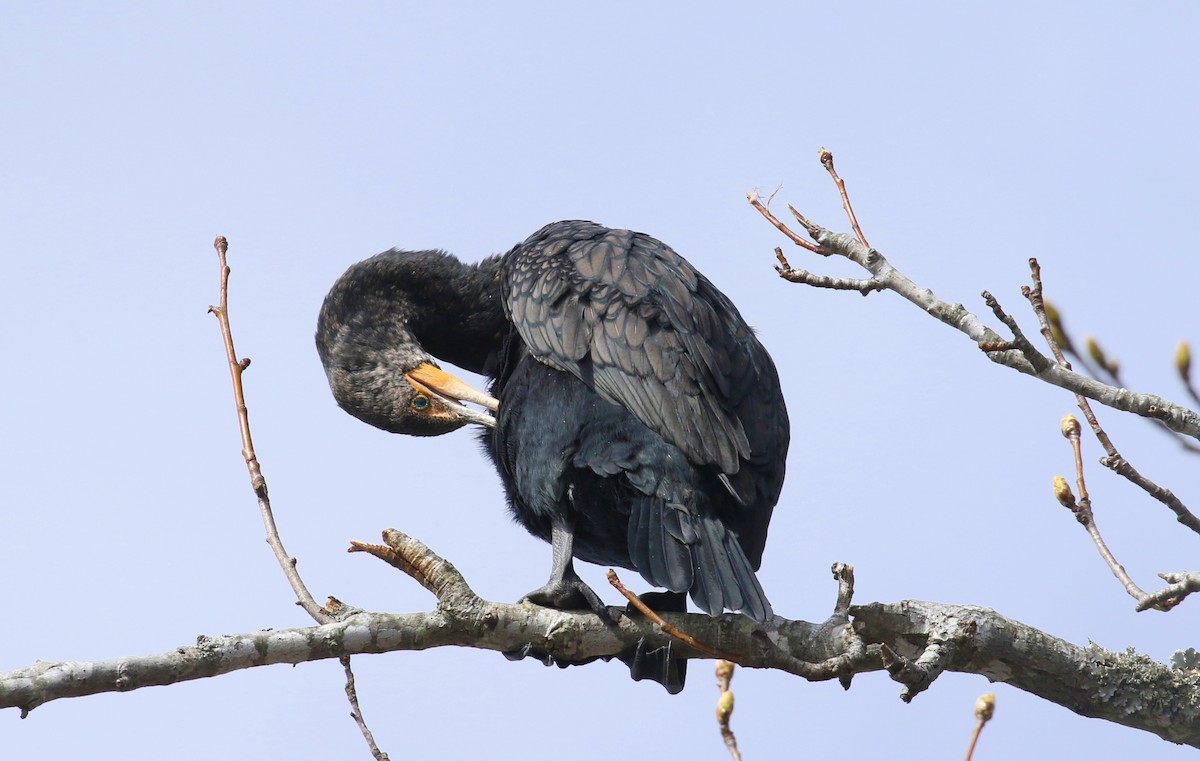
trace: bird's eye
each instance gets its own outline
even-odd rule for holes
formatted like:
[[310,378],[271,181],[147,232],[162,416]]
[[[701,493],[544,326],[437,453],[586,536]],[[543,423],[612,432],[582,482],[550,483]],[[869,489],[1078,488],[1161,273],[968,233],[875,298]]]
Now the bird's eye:
[[411,403],[412,407],[417,410],[425,410],[430,404],[428,397],[420,394],[414,397]]

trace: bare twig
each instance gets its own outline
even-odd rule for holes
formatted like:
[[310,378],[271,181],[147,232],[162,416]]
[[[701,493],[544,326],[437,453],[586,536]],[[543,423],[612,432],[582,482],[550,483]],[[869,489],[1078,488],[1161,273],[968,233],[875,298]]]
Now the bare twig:
[[781,249],[777,247],[775,251],[780,264],[776,266],[776,270],[783,279],[796,283],[801,283],[816,287],[838,290],[854,290],[866,295],[874,291],[881,291],[885,289],[883,283],[873,278],[866,279],[846,278],[839,278],[817,275],[806,270],[793,267],[789,264]]
[[329,623],[331,620],[307,589],[296,567],[296,560],[286,552],[277,528],[269,500],[267,484],[254,450],[241,376],[250,365],[250,358],[238,359],[235,349],[230,324],[228,302],[228,282],[230,271],[226,257],[228,245],[225,236],[217,236],[214,242],[220,265],[220,300],[217,306],[209,306],[208,311],[217,317],[223,339],[231,375],[235,404],[242,442],[242,453],[249,471],[252,487],[256,496],[269,543],[301,606],[319,623]]
[[1065,415],[1059,428],[1071,444],[1075,460],[1077,489],[1081,492],[1077,502],[1070,489],[1063,490],[1065,481],[1060,482],[1061,477],[1055,478],[1055,493],[1060,503],[1072,510],[1078,522],[1083,525],[1096,546],[1099,553],[1114,575],[1135,600],[1141,601],[1147,595],[1132,579],[1107,546],[1096,524],[1090,498],[1086,486],[1084,475],[1081,442],[1081,428],[1076,418],[1072,415]]
[[[329,624],[338,619],[316,602],[298,572],[296,559],[288,554],[282,542],[272,511],[267,484],[254,450],[242,378],[244,372],[250,365],[250,358],[237,358],[230,324],[228,301],[228,281],[231,270],[227,262],[228,241],[224,236],[217,236],[214,242],[220,266],[219,305],[208,307],[218,320],[230,369],[235,403],[242,443],[242,453],[248,469],[269,543],[278,562],[293,590],[298,602],[318,624]],[[375,759],[387,760],[387,755],[378,748],[370,731],[363,719],[358,703],[349,656],[342,656],[341,661],[347,676],[345,691],[352,707],[352,714]]]
[[[1035,367],[1026,356],[1001,337],[961,304],[952,304],[938,298],[929,288],[918,285],[893,266],[881,252],[863,244],[853,235],[832,232],[812,222],[789,206],[795,216],[819,248],[817,252],[824,256],[840,255],[865,268],[886,289],[896,293],[933,317],[966,335],[985,352],[990,360],[1119,410],[1158,420],[1171,429],[1200,441],[1200,413],[1156,395],[1136,392],[1106,384],[1053,362]],[[768,213],[753,193],[747,197],[760,213],[795,242],[798,236]]]
[[795,244],[817,254],[826,255],[821,249],[800,236],[775,217],[761,201],[756,191],[747,194],[747,198],[751,205],[756,209],[773,225],[787,236]]
[[731,682],[735,667],[733,662],[722,659],[716,662],[715,670],[718,681],[718,688],[720,692],[716,713],[722,737],[733,761],[741,761],[741,756],[737,744],[736,737],[730,726],[730,721],[734,706],[734,694],[731,689]]
[[835,169],[832,151],[822,148],[820,152],[820,160],[823,166],[834,180],[840,194],[844,209],[848,217],[852,227],[859,241],[869,248],[869,244],[859,225],[852,207],[844,182]]
[[1148,595],[1138,603],[1137,611],[1151,609],[1168,610],[1177,605],[1189,594],[1200,591],[1200,573],[1192,572],[1171,572],[1158,574],[1169,586]]
[[355,684],[355,678],[350,663],[350,656],[344,655],[339,658],[346,675],[345,691],[352,709],[351,716],[358,726],[374,758],[378,761],[389,761],[388,755],[379,748],[374,739],[373,734],[364,720],[358,700]]
[[[1108,355],[1093,336],[1085,336],[1084,342],[1085,351],[1079,351],[1073,343],[1063,324],[1058,311],[1047,301],[1043,300],[1043,304],[1054,342],[1061,348],[1064,355],[1073,357],[1088,374],[1118,388],[1127,387],[1120,373],[1121,367],[1117,360]],[[1194,454],[1200,454],[1200,446],[1183,434],[1173,430],[1160,420],[1150,417],[1155,429],[1163,432],[1184,449]],[[1180,361],[1182,348],[1184,358],[1189,360],[1186,341],[1181,343],[1175,357],[1177,370],[1181,370]],[[1185,378],[1185,386],[1193,400],[1200,402],[1192,388]]]
[[739,656],[727,653],[702,642],[667,622],[627,588],[623,584],[614,570],[610,568],[607,572],[606,576],[611,585],[615,588],[633,605],[644,615],[661,628],[663,632],[695,649],[714,658],[737,661]]
[[851,564],[841,562],[832,564],[831,571],[838,584],[838,591],[833,614],[820,626],[827,637],[840,643],[835,653],[819,661],[806,661],[789,654],[764,632],[756,630],[751,636],[761,649],[761,657],[768,665],[782,669],[812,681],[821,681],[838,678],[844,689],[850,689],[852,675],[865,664],[879,662],[880,654],[878,647],[870,648],[850,624],[852,602],[854,591],[854,570]]
[[[1200,533],[1200,520],[1169,490],[1148,479],[1135,469],[1118,451],[1100,424],[1088,400],[1084,395],[1076,393],[1077,403],[1106,454],[1101,463],[1139,487],[1171,509],[1178,521],[1195,532]],[[1029,301],[1040,325],[1043,336],[1059,364],[1070,369],[1070,364],[1065,357],[1058,340],[1061,329],[1055,330],[1054,323],[1058,316],[1052,314],[1045,301],[1040,265],[1034,257],[1029,262],[1033,286],[1024,286],[1021,291]],[[1097,347],[1101,363],[1110,363]]]

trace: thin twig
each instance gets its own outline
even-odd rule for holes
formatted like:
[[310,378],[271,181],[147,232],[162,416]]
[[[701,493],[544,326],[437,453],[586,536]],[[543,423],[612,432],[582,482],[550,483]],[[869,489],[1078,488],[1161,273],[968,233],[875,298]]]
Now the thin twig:
[[782,232],[797,245],[818,254],[827,255],[821,248],[800,236],[775,217],[760,200],[757,192],[747,193],[747,198],[751,205],[756,209],[774,226]]
[[664,633],[681,641],[693,648],[715,658],[739,662],[739,656],[727,653],[697,640],[693,637],[667,622],[658,614],[646,605],[640,598],[625,587],[614,570],[610,568],[607,572],[606,576],[611,585],[615,588],[644,615],[660,627]]
[[[1100,462],[1143,490],[1172,510],[1178,521],[1196,533],[1200,533],[1200,521],[1174,493],[1145,477],[1118,452],[1107,433],[1101,426],[1087,398],[1081,394],[1075,393],[1077,404],[1087,420],[1095,436],[1107,454]],[[1022,292],[1029,301],[1040,325],[1043,336],[1059,364],[1070,369],[1070,364],[1066,359],[1057,339],[1061,329],[1057,333],[1045,302],[1040,266],[1034,257],[1029,262],[1033,287],[1022,287]]]
[[718,720],[720,732],[733,761],[741,761],[741,756],[737,744],[736,737],[730,726],[730,721],[734,707],[734,694],[731,688],[731,681],[735,666],[733,662],[722,659],[717,661],[715,669],[720,693],[716,712]]
[[[247,466],[269,543],[300,604],[318,624],[328,624],[338,620],[335,616],[317,603],[303,581],[297,569],[296,559],[288,554],[282,542],[272,511],[267,484],[254,450],[242,377],[251,363],[249,357],[239,359],[235,349],[229,317],[228,298],[228,281],[231,270],[227,262],[228,241],[224,236],[217,236],[214,242],[220,265],[219,304],[208,309],[218,320],[230,369],[235,403],[242,444],[242,453]],[[346,692],[351,704],[353,716],[375,758],[386,761],[387,755],[380,750],[362,717],[357,698],[349,656],[342,656],[341,660],[347,675]]]
[[839,191],[845,212],[858,239],[865,247],[870,247],[860,227],[848,196],[844,182],[835,169],[832,153],[823,147],[820,152],[820,162],[834,180]]
[[241,437],[243,457],[247,465],[269,543],[301,606],[319,623],[328,623],[332,621],[309,592],[296,567],[296,560],[287,553],[282,543],[273,515],[268,494],[268,488],[254,449],[244,394],[242,376],[250,364],[249,358],[238,359],[231,330],[228,305],[228,282],[230,271],[226,257],[228,245],[225,236],[217,236],[214,242],[220,265],[220,298],[218,306],[209,306],[208,311],[217,317],[223,339],[231,375],[235,404]]
[[886,289],[885,285],[877,279],[840,278],[818,275],[799,268],[792,267],[788,262],[781,248],[775,248],[777,259],[782,263],[776,266],[776,270],[783,279],[796,283],[802,283],[815,287],[839,290],[854,290],[866,295],[874,291],[881,291]]
[[[793,213],[819,247],[822,256],[842,256],[866,269],[889,290],[915,305],[924,312],[967,336],[995,362],[1045,382],[1085,396],[1118,410],[1162,421],[1167,427],[1184,435],[1200,440],[1200,413],[1160,396],[1110,386],[1082,373],[1075,372],[1048,360],[1041,366],[1035,367],[1024,354],[1005,342],[976,315],[960,304],[943,301],[930,289],[916,283],[890,263],[882,253],[861,243],[854,235],[832,232],[808,220],[793,209]],[[795,242],[798,236],[763,209],[752,192],[748,197],[764,217]]]
[[[1073,344],[1063,325],[1058,312],[1047,302],[1043,300],[1044,305],[1053,338],[1062,349],[1064,355],[1073,356],[1086,371],[1091,376],[1119,388],[1127,388],[1122,376],[1120,363],[1106,353],[1095,338],[1091,336],[1085,336],[1084,344],[1086,351],[1080,352]],[[1200,454],[1200,446],[1185,435],[1173,430],[1160,419],[1150,418],[1155,429],[1161,431],[1170,437],[1185,450],[1194,454]],[[1185,386],[1192,397],[1196,399],[1194,391],[1185,380]],[[1177,348],[1176,363],[1178,369],[1179,351]],[[1181,345],[1186,347],[1186,341]]]
[[1171,573],[1158,573],[1159,577],[1168,582],[1168,586],[1154,593],[1147,595],[1139,604],[1137,608],[1139,612],[1149,609],[1168,610],[1182,602],[1183,598],[1192,593],[1200,591],[1200,573],[1192,572],[1175,572]]
[[1060,494],[1060,502],[1071,509],[1079,523],[1083,525],[1096,546],[1099,553],[1114,575],[1134,599],[1140,601],[1146,597],[1146,593],[1135,583],[1107,546],[1096,524],[1090,498],[1086,486],[1084,475],[1081,440],[1081,428],[1076,418],[1072,414],[1063,417],[1061,431],[1071,444],[1075,461],[1077,487],[1080,493],[1078,501],[1071,494],[1070,505],[1061,495],[1061,490],[1056,484],[1056,489]]
[[350,663],[350,656],[344,654],[339,659],[344,668],[346,676],[345,692],[352,708],[351,715],[358,726],[374,758],[378,761],[389,761],[388,755],[379,748],[375,742],[373,735],[363,717],[358,700],[355,684],[355,678]]

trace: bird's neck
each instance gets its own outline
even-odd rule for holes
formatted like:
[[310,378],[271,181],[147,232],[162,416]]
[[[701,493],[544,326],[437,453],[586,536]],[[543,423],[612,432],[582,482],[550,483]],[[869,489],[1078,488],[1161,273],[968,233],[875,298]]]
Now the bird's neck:
[[408,262],[399,285],[409,306],[409,327],[416,341],[434,357],[475,373],[491,375],[507,329],[502,307],[499,274],[500,257],[491,257],[476,264],[465,264],[451,257],[438,255],[436,260]]

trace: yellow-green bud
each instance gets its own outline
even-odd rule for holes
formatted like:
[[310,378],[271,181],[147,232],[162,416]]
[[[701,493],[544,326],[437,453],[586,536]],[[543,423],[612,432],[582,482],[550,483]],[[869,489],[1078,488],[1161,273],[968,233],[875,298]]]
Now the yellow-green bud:
[[1081,431],[1081,426],[1077,418],[1072,414],[1068,413],[1062,417],[1060,425],[1061,432],[1064,437],[1071,439],[1079,436]]
[[717,678],[724,682],[728,682],[732,678],[734,670],[734,664],[730,661],[722,659],[718,659],[716,662],[716,667],[715,669]]
[[1058,501],[1065,507],[1070,509],[1074,509],[1075,503],[1075,498],[1066,478],[1061,475],[1055,475],[1053,482],[1054,494]]
[[1103,351],[1093,336],[1086,336],[1085,341],[1087,351],[1090,357],[1098,364],[1102,367],[1107,367],[1107,362],[1106,357]]
[[1052,338],[1058,346],[1069,349],[1071,345],[1065,333],[1058,310],[1048,301],[1044,301],[1045,314],[1051,330]]
[[734,707],[734,692],[727,690],[722,692],[719,698],[716,712],[718,720],[723,723],[727,722],[733,711]]
[[979,696],[975,705],[975,715],[981,722],[985,722],[991,719],[994,712],[995,704],[995,695],[992,691]]
[[1181,340],[1178,344],[1175,351],[1174,360],[1177,369],[1181,377],[1185,379],[1190,378],[1190,369],[1191,363],[1190,346],[1187,340]]

